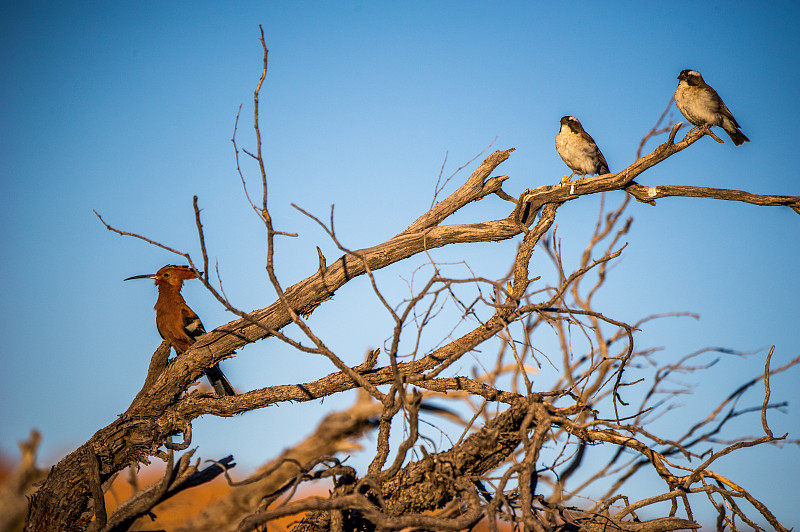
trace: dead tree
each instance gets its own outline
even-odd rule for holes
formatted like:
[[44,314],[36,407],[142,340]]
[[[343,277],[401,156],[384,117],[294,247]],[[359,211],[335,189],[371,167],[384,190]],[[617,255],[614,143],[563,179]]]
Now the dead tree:
[[0,532],[22,529],[27,507],[27,498],[34,490],[34,485],[44,479],[46,472],[36,467],[36,455],[41,436],[38,431],[32,430],[28,440],[19,443],[21,456],[18,466],[5,477],[0,483],[0,506],[3,510],[0,514]]
[[[670,365],[659,365],[633,342],[643,322],[626,324],[596,310],[592,297],[604,286],[608,267],[622,252],[621,240],[632,221],[623,217],[629,198],[652,204],[666,197],[705,198],[791,208],[800,215],[800,197],[751,194],[743,191],[685,186],[643,186],[634,181],[640,174],[707,136],[717,137],[707,128],[694,129],[676,141],[681,123],[654,128],[652,136],[669,132],[665,141],[620,171],[574,182],[543,185],[513,198],[501,188],[508,177],[494,172],[515,150],[499,150],[489,154],[454,192],[436,202],[393,238],[365,249],[349,250],[329,224],[314,217],[343,254],[331,262],[320,252],[316,274],[285,288],[273,270],[274,240],[287,235],[270,215],[258,113],[259,94],[267,73],[267,49],[262,36],[264,64],[254,97],[256,150],[240,151],[233,137],[237,166],[247,198],[267,232],[267,274],[278,298],[266,307],[245,313],[226,299],[211,278],[197,197],[193,203],[203,261],[152,240],[106,225],[111,231],[140,238],[178,254],[203,274],[202,282],[238,319],[209,332],[173,363],[166,342],[154,354],[145,384],[124,414],[54,466],[30,501],[26,530],[123,530],[170,495],[224,472],[233,459],[223,459],[211,470],[199,471],[187,453],[175,464],[172,453],[190,447],[193,420],[201,415],[232,416],[279,403],[311,401],[358,388],[371,398],[373,407],[339,426],[342,439],[363,433],[373,422],[377,428],[376,454],[366,471],[357,471],[329,456],[336,448],[283,457],[250,482],[260,486],[229,506],[227,523],[198,515],[191,529],[263,530],[278,516],[304,514],[295,530],[465,530],[484,520],[490,530],[518,522],[528,530],[671,530],[699,528],[693,513],[699,493],[716,509],[720,526],[753,526],[753,511],[777,530],[785,530],[772,513],[741,486],[714,470],[716,459],[743,448],[782,441],[770,431],[766,413],[780,404],[770,402],[769,377],[797,364],[798,360],[774,369],[767,354],[763,374],[741,384],[707,419],[701,419],[684,434],[656,435],[647,425],[667,407],[659,387],[672,373],[707,370],[700,351]],[[223,398],[187,390],[204,369],[230,356],[237,349],[267,337],[286,342],[301,352],[325,355],[336,371],[312,382],[266,387]],[[355,368],[347,365],[304,320],[355,277],[367,276],[396,324],[386,348]],[[389,301],[380,292],[377,271],[442,246],[509,240],[520,239],[504,279],[450,277],[431,259],[429,274],[400,305]],[[564,270],[553,227],[562,204],[605,192],[625,199],[616,209],[602,210],[579,268]],[[165,459],[169,467],[163,480],[140,493],[109,517],[102,494],[112,476],[131,464],[146,463],[154,456]],[[437,411],[431,400],[448,401],[441,411],[462,419],[449,449],[438,450],[420,435],[419,416],[425,409]],[[760,414],[763,436],[714,445],[714,437],[731,418],[753,411]],[[504,218],[445,226],[445,220],[471,202],[499,201],[507,206]],[[422,333],[432,327],[443,305],[453,305],[464,316],[450,336],[436,348],[425,348]],[[663,480],[663,493],[639,500],[624,495],[625,480],[648,467]],[[260,201],[252,201],[238,159],[243,152],[258,163],[262,190]],[[477,350],[497,349],[493,359],[483,361],[484,373],[458,374],[456,362]],[[561,375],[546,391],[533,385],[528,372],[545,358]],[[559,280],[543,286],[530,259],[535,248],[546,251]],[[320,479],[333,479],[330,497],[296,497],[297,485]],[[556,337],[562,346],[556,352],[540,353],[530,338],[543,329]],[[587,486],[614,479],[604,496],[589,504],[575,502]],[[744,390],[757,385],[764,387],[763,403],[756,409],[737,406]],[[654,519],[641,520],[636,513],[666,501],[671,507]],[[293,323],[306,335],[301,343],[281,332]],[[587,346],[576,350],[568,340],[573,333],[584,337]],[[648,369],[649,374],[630,380],[633,367]],[[391,434],[403,434],[397,449],[389,448]],[[595,460],[596,449],[615,450]]]

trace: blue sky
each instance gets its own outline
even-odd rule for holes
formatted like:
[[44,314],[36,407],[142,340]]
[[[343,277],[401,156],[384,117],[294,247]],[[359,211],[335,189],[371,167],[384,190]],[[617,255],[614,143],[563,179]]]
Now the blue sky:
[[[351,248],[373,245],[397,233],[427,208],[445,154],[451,172],[494,141],[493,149],[517,148],[498,171],[511,176],[504,187],[509,194],[556,181],[567,171],[552,145],[561,115],[575,114],[600,145],[613,171],[632,162],[639,141],[666,107],[681,69],[696,68],[717,89],[753,142],[740,147],[705,139],[639,178],[641,184],[689,184],[800,196],[797,171],[800,65],[797,3],[754,4],[711,2],[574,4],[521,2],[238,2],[234,4],[203,2],[5,2],[0,28],[0,160],[4,205],[0,211],[1,275],[6,284],[0,319],[5,386],[0,389],[0,453],[16,457],[16,443],[35,427],[43,432],[42,465],[53,463],[123,412],[143,381],[150,355],[159,342],[152,309],[156,294],[150,283],[122,283],[122,279],[181,260],[156,248],[107,232],[91,211],[96,208],[109,223],[199,255],[191,207],[192,195],[199,195],[212,260],[218,260],[226,292],[241,309],[261,308],[275,299],[264,273],[264,233],[242,196],[230,140],[240,103],[239,146],[252,149],[252,93],[261,69],[258,23],[263,25],[270,54],[269,75],[263,91],[261,114],[272,214],[278,228],[301,236],[278,241],[278,272],[285,287],[316,271],[316,245],[332,260],[339,254],[318,228],[289,206],[293,202],[325,219],[334,203],[338,236]],[[693,311],[702,319],[662,322],[641,333],[643,345],[666,346],[665,356],[677,356],[710,345],[751,351],[776,344],[775,367],[799,354],[800,217],[788,209],[678,198],[629,207],[635,222],[609,290],[600,301],[603,313],[628,321],[656,312]],[[318,416],[351,400],[350,396],[321,404],[285,405],[229,420],[198,419],[194,436],[202,457],[220,457],[232,452],[244,467],[252,467],[309,432]],[[353,364],[389,335],[388,321],[376,302],[365,302],[366,282],[356,282],[313,316],[311,326]],[[222,367],[240,390],[311,379],[334,370],[271,340],[247,348]],[[730,466],[733,478],[755,489],[789,526],[800,522],[791,494],[770,493],[775,482],[792,482],[800,472],[800,452],[787,446],[782,452],[749,450]],[[557,222],[568,265],[577,262],[596,217],[597,200],[587,197],[560,208]],[[507,269],[516,242],[438,251],[437,260],[464,260],[487,277],[499,278]],[[773,430],[797,438],[799,395],[796,371],[773,380],[773,398],[791,401],[787,412],[769,414]],[[725,394],[762,369],[764,352],[748,360],[730,361],[714,379],[699,384],[698,392]],[[209,329],[233,319],[198,284],[189,283],[183,293]],[[491,199],[460,214],[457,221],[501,218],[507,214],[507,204]],[[399,302],[410,267],[393,267],[380,274],[389,294]],[[761,424],[754,417],[743,433],[757,435]],[[251,187],[257,187],[255,167],[245,162]],[[769,468],[770,479],[756,478]]]

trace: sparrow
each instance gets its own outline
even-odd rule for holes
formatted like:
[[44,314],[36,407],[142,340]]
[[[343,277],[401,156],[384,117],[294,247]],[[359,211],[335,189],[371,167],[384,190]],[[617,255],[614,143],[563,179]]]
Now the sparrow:
[[608,164],[592,137],[584,130],[580,122],[574,116],[563,116],[560,121],[560,129],[555,138],[556,150],[564,162],[572,171],[571,176],[564,176],[561,182],[568,182],[575,173],[581,174],[581,178],[591,174],[596,174],[600,175],[609,173]]
[[704,81],[702,75],[694,70],[682,70],[677,78],[679,82],[674,94],[675,103],[680,112],[685,116],[687,120],[696,126],[718,126],[723,128],[737,147],[750,139],[741,132],[739,125],[716,91]]

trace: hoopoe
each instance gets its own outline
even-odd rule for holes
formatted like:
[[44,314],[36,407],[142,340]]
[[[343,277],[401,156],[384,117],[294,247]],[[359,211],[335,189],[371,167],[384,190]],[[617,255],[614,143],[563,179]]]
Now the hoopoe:
[[[166,265],[153,274],[139,275],[125,279],[125,281],[133,279],[154,279],[158,292],[158,298],[154,308],[156,312],[156,323],[158,331],[162,338],[168,340],[178,355],[188,350],[198,337],[206,333],[202,323],[198,316],[186,303],[180,292],[184,280],[198,278],[198,273],[187,266]],[[209,380],[217,395],[236,395],[233,388],[216,363],[214,366],[205,370],[205,375]]]

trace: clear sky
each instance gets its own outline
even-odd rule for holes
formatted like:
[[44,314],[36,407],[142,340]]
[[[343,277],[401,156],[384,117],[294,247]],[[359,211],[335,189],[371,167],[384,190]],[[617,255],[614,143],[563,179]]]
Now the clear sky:
[[[199,255],[191,206],[192,195],[199,195],[212,261],[217,259],[227,294],[241,309],[263,308],[275,299],[264,273],[264,233],[243,198],[230,143],[237,109],[243,103],[238,140],[252,149],[252,94],[262,66],[257,24],[263,25],[270,54],[270,71],[262,96],[264,150],[270,181],[270,205],[278,229],[301,234],[278,242],[278,270],[285,287],[315,272],[317,244],[331,260],[339,255],[321,231],[290,206],[291,201],[324,218],[335,203],[337,233],[350,248],[373,245],[397,233],[427,208],[445,154],[451,172],[494,141],[493,149],[517,148],[498,171],[511,175],[504,188],[510,194],[557,181],[567,171],[552,143],[561,115],[575,114],[600,145],[613,171],[632,162],[639,141],[667,105],[681,69],[696,68],[717,89],[753,142],[739,147],[706,138],[640,177],[642,185],[680,184],[735,188],[760,193],[800,195],[797,169],[800,71],[799,3],[677,2],[564,3],[556,2],[4,2],[0,24],[0,171],[2,186],[0,278],[5,282],[0,318],[4,383],[0,390],[0,453],[16,458],[16,445],[34,426],[43,432],[41,466],[55,462],[125,410],[144,380],[150,355],[159,343],[152,307],[157,293],[150,283],[121,280],[181,260],[161,250],[108,232],[91,212],[95,208],[109,223]],[[663,356],[675,357],[709,345],[752,351],[775,344],[774,367],[800,354],[800,216],[790,210],[702,200],[663,199],[656,208],[636,203],[628,211],[636,219],[611,290],[601,301],[604,314],[630,321],[656,312],[693,311],[701,320],[672,320],[642,332],[643,345],[667,346]],[[350,396],[322,404],[286,405],[230,419],[201,419],[195,423],[194,444],[205,459],[233,453],[242,467],[253,467],[308,433],[319,415],[350,402]],[[391,333],[377,306],[363,302],[365,284],[353,283],[313,317],[311,324],[353,365]],[[747,450],[729,465],[732,478],[750,487],[790,526],[800,524],[793,490],[773,493],[775,484],[797,485],[800,459],[796,446],[779,451]],[[334,369],[270,340],[245,349],[222,367],[240,390],[311,379]],[[596,216],[596,200],[586,198],[560,208],[557,222],[568,262],[577,260]],[[772,430],[798,438],[800,397],[797,370],[773,380],[773,399],[791,401],[784,413],[770,412]],[[489,278],[502,276],[514,243],[443,251],[436,258],[465,259]],[[725,394],[763,369],[763,351],[748,360],[726,360],[714,379],[698,382],[698,392]],[[188,283],[184,295],[210,329],[233,319],[196,283]],[[488,200],[459,219],[495,219],[507,215],[506,202]],[[394,267],[380,275],[388,287],[412,270]],[[755,416],[741,433],[758,436],[761,425]],[[761,405],[759,389],[745,402]],[[256,188],[254,166],[245,167]]]

